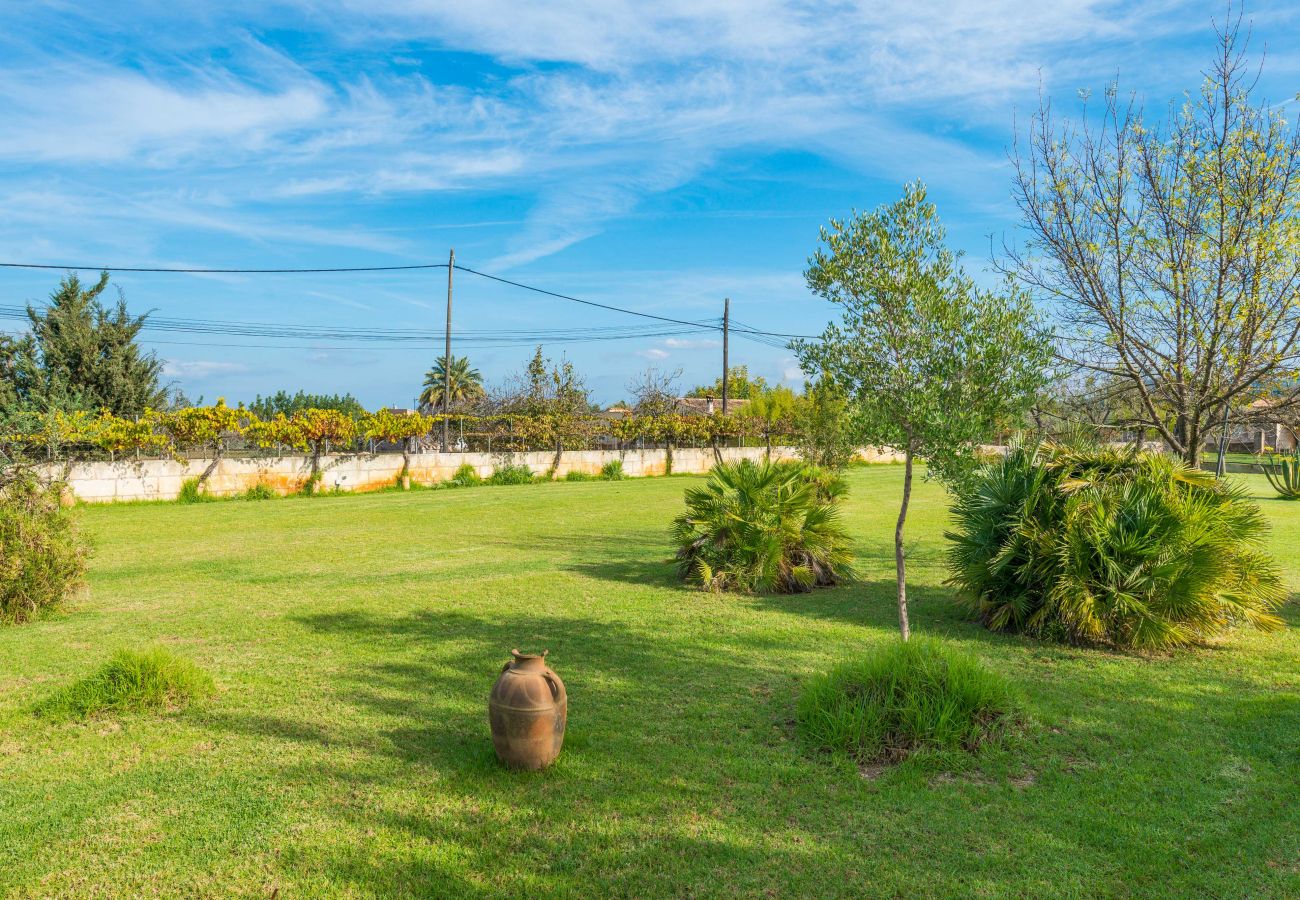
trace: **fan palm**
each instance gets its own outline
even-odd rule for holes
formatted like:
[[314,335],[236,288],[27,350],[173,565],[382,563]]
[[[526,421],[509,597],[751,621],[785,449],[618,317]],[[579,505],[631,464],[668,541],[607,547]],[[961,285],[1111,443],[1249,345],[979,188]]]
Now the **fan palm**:
[[764,591],[792,593],[835,584],[850,572],[851,554],[847,534],[840,523],[838,503],[844,492],[843,481],[802,463],[756,463],[747,460],[715,466],[705,484],[686,491],[686,512],[674,521],[672,532],[682,577],[708,590],[732,590],[749,593]]
[[[453,406],[473,401],[483,397],[485,392],[481,373],[470,365],[468,358],[452,356],[450,368],[450,399]],[[448,378],[445,359],[439,359],[425,377],[419,400],[420,404],[432,408],[441,408],[446,399]]]
[[955,528],[948,533],[950,582],[961,589],[964,600],[989,628],[1150,650],[1199,644],[1235,624],[1250,624],[1268,631],[1282,624],[1272,612],[1288,598],[1277,567],[1261,548],[1267,525],[1257,506],[1240,490],[1166,455],[1095,446],[1068,447],[1049,444],[1034,448],[1018,448],[985,469],[954,505]]

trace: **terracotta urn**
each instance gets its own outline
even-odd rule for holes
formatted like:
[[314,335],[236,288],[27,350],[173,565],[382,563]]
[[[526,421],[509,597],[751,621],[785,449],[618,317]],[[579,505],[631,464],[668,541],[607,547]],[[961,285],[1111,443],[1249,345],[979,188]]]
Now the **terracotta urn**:
[[567,695],[562,679],[544,662],[548,650],[540,654],[525,654],[512,649],[512,660],[506,663],[491,692],[489,700],[489,718],[493,741],[498,757],[511,768],[538,770],[550,764],[560,753],[567,721]]

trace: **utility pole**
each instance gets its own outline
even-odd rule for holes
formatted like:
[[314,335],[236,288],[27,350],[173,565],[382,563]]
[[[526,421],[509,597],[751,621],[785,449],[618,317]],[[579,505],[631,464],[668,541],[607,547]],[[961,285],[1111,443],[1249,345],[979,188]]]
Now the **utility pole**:
[[728,359],[729,343],[729,309],[730,303],[729,298],[724,298],[723,335],[722,351],[723,357],[722,392],[722,412],[725,416],[728,412],[729,396],[729,363]]
[[454,247],[450,251],[447,278],[447,297],[445,331],[444,380],[444,395],[441,449],[445,454],[449,449],[449,415],[451,395],[451,383],[452,358],[451,341],[452,316],[453,278],[455,263]]

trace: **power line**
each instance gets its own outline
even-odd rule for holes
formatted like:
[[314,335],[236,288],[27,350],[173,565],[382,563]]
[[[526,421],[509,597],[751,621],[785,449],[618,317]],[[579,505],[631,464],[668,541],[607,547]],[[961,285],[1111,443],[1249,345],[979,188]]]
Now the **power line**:
[[[664,316],[581,298],[483,272],[456,263],[432,263],[389,266],[322,267],[314,268],[224,268],[202,267],[160,267],[26,263],[2,262],[0,268],[48,270],[186,274],[329,274],[454,269],[492,281],[558,299],[633,316],[699,329],[722,331],[722,325],[719,321],[699,322]],[[770,346],[778,346],[770,342],[756,339],[761,337],[817,340],[817,336],[766,331],[746,324],[735,332],[751,334],[757,342]]]
[[447,263],[391,266],[341,267],[331,268],[212,268],[150,267],[65,265],[0,262],[0,268],[77,271],[98,271],[144,273],[209,274],[302,274],[375,272],[446,269]]
[[579,298],[481,272],[456,264],[455,269],[497,282],[564,300],[590,306],[661,321],[701,328],[722,329],[719,324],[705,324],[651,314]]

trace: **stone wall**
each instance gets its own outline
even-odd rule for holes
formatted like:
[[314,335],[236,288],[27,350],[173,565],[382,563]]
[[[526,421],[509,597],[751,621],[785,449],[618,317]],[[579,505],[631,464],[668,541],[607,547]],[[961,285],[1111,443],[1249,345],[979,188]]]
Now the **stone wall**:
[[[184,481],[199,477],[212,462],[206,458],[183,461],[161,460],[74,463],[65,473],[74,497],[85,502],[102,502],[177,499]],[[310,475],[311,461],[309,456],[289,456],[274,458],[223,458],[206,483],[205,492],[215,496],[233,496],[262,483],[281,495],[298,491]],[[505,464],[526,465],[536,473],[546,473],[554,461],[554,452],[503,453],[434,453],[411,454],[410,475],[413,482],[428,486],[451,478],[459,467],[469,463],[483,478]],[[395,485],[403,465],[400,453],[329,455],[321,458],[322,490],[367,491]],[[663,449],[643,450],[565,451],[555,474],[559,479],[573,471],[596,475],[607,462],[621,459],[625,475],[632,477],[666,474],[667,455]],[[707,472],[715,461],[712,449],[674,449],[672,470],[678,474]],[[724,459],[761,459],[765,451],[761,448],[723,448]],[[870,461],[894,461],[895,453],[864,451],[863,456]],[[773,449],[773,458],[793,458],[797,451],[785,447]],[[50,466],[50,475],[64,476],[64,466]]]

